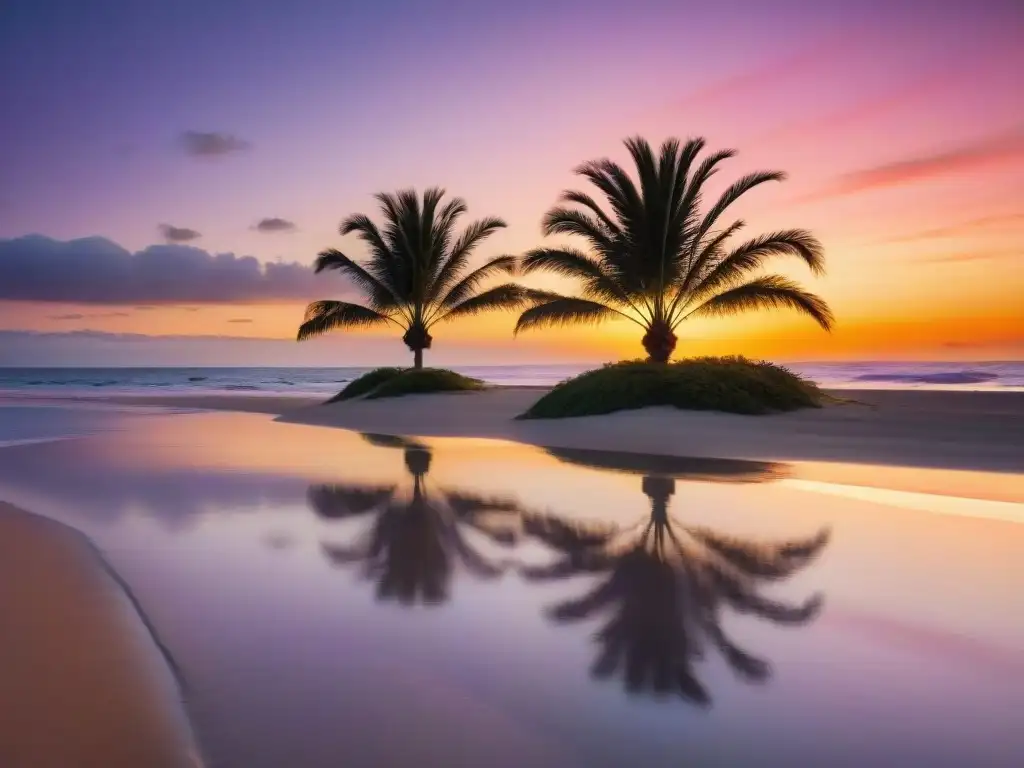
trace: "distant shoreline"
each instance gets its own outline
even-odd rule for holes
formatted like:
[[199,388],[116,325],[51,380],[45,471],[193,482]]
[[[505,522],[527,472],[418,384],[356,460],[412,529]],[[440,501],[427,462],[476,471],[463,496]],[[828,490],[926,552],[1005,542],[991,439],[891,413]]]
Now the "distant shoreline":
[[[318,397],[325,399],[337,393],[348,382],[372,368],[365,366],[333,367],[140,367],[0,368],[0,395],[31,394],[79,397],[153,395],[163,396],[255,394],[278,397]],[[783,363],[792,370],[812,380],[825,389],[940,391],[1024,391],[1024,361],[874,362],[847,361],[822,363]],[[601,364],[559,363],[520,365],[451,365],[458,373],[481,379],[493,386],[549,387]]]

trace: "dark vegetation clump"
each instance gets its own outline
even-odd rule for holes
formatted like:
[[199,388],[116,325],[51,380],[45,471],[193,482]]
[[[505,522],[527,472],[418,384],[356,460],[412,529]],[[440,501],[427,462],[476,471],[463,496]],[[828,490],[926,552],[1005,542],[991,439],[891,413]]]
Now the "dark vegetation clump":
[[400,374],[402,369],[394,367],[382,367],[370,371],[352,380],[337,394],[325,402],[329,403],[352,399],[367,394],[386,381]]
[[741,357],[701,357],[666,363],[633,361],[610,364],[563,382],[541,398],[519,419],[556,418],[602,414],[651,406],[669,406],[691,410],[710,410],[741,414],[764,414],[821,406],[825,397],[815,384],[780,366],[766,362],[754,362]]
[[360,397],[371,399],[423,393],[479,390],[485,387],[482,381],[462,375],[450,370],[426,368],[418,369],[380,368],[369,372],[353,380],[339,393],[326,402],[330,403]]

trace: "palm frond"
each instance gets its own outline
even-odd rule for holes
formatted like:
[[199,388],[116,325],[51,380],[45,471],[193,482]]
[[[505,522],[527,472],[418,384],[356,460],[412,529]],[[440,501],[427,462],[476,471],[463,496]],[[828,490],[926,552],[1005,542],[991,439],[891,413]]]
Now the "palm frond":
[[715,263],[722,257],[724,242],[745,226],[745,221],[737,220],[722,230],[713,234],[702,243],[698,243],[691,253],[687,254],[686,262],[683,272],[683,285],[687,291],[699,282],[700,278],[707,273],[709,265]]
[[388,285],[377,277],[369,273],[364,267],[336,249],[327,249],[320,252],[315,263],[315,272],[319,273],[325,270],[335,270],[341,272],[369,297],[372,306],[376,309],[393,308],[398,306],[401,302]]
[[698,166],[689,180],[687,186],[687,191],[682,204],[682,209],[687,213],[695,214],[700,205],[704,185],[718,170],[718,165],[722,162],[735,156],[737,151],[730,148],[713,152],[705,157]]
[[697,232],[698,240],[711,230],[717,220],[725,211],[729,207],[744,194],[757,186],[772,181],[781,181],[785,179],[785,173],[778,171],[758,171],[744,176],[729,186],[705,215]]
[[793,229],[766,234],[743,243],[722,258],[693,285],[693,292],[699,295],[709,295],[722,288],[734,283],[742,277],[763,267],[767,261],[776,256],[794,256],[803,260],[815,274],[822,274],[824,270],[824,250],[821,244],[810,232],[800,229]]
[[578,250],[570,248],[552,249],[538,248],[530,251],[523,257],[520,265],[523,272],[528,273],[542,270],[581,281],[585,298],[615,304],[633,309],[642,318],[645,314],[630,297],[613,274],[598,260]]
[[796,283],[784,277],[776,275],[768,275],[753,279],[746,283],[728,289],[710,298],[689,313],[688,316],[718,316],[731,315],[755,309],[792,308],[812,318],[825,330],[831,330],[834,320],[832,313],[826,302],[819,297],[804,290]]
[[318,301],[309,304],[306,310],[304,321],[300,326],[297,336],[299,341],[318,336],[336,329],[372,326],[394,321],[388,315],[360,305],[335,301]]
[[562,296],[555,294],[547,294],[549,299],[545,302],[532,307],[523,312],[516,323],[514,334],[526,330],[544,327],[590,324],[597,324],[614,316],[623,314],[598,302],[580,298]]
[[391,500],[396,488],[387,486],[341,485],[320,485],[311,487],[307,494],[308,502],[318,517],[332,520],[361,515],[378,509]]
[[444,232],[438,230],[436,217],[438,206],[445,193],[443,189],[436,187],[428,188],[423,194],[420,218],[416,228],[419,239],[417,247],[420,254],[421,268],[431,275],[435,273],[439,267],[447,244]]
[[591,181],[606,197],[620,223],[624,224],[637,220],[638,213],[642,213],[642,201],[634,183],[620,166],[608,159],[585,162],[574,171]]
[[626,139],[624,143],[634,163],[640,184],[640,192],[646,208],[649,208],[652,201],[657,201],[664,198],[660,185],[659,163],[649,142],[639,136],[635,136]]
[[523,288],[517,284],[507,283],[492,288],[463,300],[436,318],[437,321],[473,315],[483,312],[500,309],[518,309],[524,306],[529,300]]
[[472,253],[478,245],[501,229],[507,226],[505,221],[496,217],[487,217],[480,220],[470,223],[455,240],[436,273],[428,297],[435,300],[451,289],[459,275],[466,266]]
[[406,189],[391,193],[382,192],[375,194],[385,221],[383,236],[387,244],[390,257],[388,266],[395,275],[395,288],[401,288],[400,295],[406,296],[414,292],[413,277],[416,270],[416,254],[420,239],[418,233],[420,218],[419,200],[414,190]]
[[492,259],[463,277],[448,290],[439,303],[439,308],[450,308],[468,299],[478,288],[482,282],[501,273],[514,274],[517,268],[517,258],[511,255],[502,255]]
[[723,246],[728,238],[745,226],[745,222],[738,220],[723,230],[715,234],[692,252],[682,254],[680,274],[681,279],[677,279],[675,292],[666,314],[673,327],[676,322],[676,313],[685,309],[692,301],[694,288],[709,270],[709,266],[722,258]]
[[565,234],[582,237],[588,241],[592,247],[601,252],[607,252],[613,248],[613,235],[598,217],[580,210],[562,207],[551,208],[545,215],[542,224],[542,231],[544,235]]
[[435,266],[432,271],[435,281],[448,257],[452,243],[455,239],[457,221],[468,209],[465,201],[461,198],[456,197],[446,203],[436,215],[432,225],[433,231],[432,237],[433,251],[430,262]]
[[526,252],[520,263],[520,267],[523,273],[527,274],[539,271],[548,271],[561,276],[575,278],[585,281],[601,277],[604,273],[598,261],[579,250],[571,248],[537,248]]
[[379,230],[372,220],[364,214],[353,214],[343,220],[339,228],[340,234],[344,236],[355,232],[358,236],[369,248],[373,257],[380,258],[385,258],[389,255],[390,250]]
[[451,229],[459,218],[467,212],[468,208],[465,200],[460,197],[455,197],[450,200],[441,210],[437,217],[438,227],[442,229]]
[[614,236],[620,233],[619,227],[606,213],[592,197],[583,192],[572,190],[567,190],[562,193],[561,198],[562,202],[571,202],[582,206],[590,210],[601,222],[608,232]]

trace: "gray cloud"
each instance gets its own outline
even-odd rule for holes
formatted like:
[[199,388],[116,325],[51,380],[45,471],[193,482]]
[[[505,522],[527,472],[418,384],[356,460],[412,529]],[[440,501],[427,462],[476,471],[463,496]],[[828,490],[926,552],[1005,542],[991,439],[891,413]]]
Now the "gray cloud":
[[168,224],[159,224],[158,229],[164,239],[169,243],[183,243],[192,241],[201,237],[201,233],[195,230],[185,227],[178,227]]
[[251,318],[233,318],[228,320],[229,323],[238,324],[246,324],[254,322]]
[[264,233],[293,232],[297,230],[297,225],[293,222],[284,218],[274,217],[267,217],[260,220],[253,228],[257,231]]
[[9,240],[0,240],[0,299],[87,304],[133,305],[139,311],[156,305],[293,300],[337,296],[349,285],[344,279],[333,274],[315,276],[311,266],[284,262],[262,264],[251,256],[236,256],[230,253],[214,255],[195,247],[175,244],[152,245],[134,254],[105,238],[95,237],[60,242],[37,234]]
[[250,143],[233,135],[215,132],[203,132],[191,130],[182,133],[179,138],[182,147],[187,154],[194,157],[215,157],[243,151],[250,148]]
[[55,315],[48,315],[48,319],[59,321],[67,321],[80,320],[85,318],[85,314],[71,313],[73,314]]

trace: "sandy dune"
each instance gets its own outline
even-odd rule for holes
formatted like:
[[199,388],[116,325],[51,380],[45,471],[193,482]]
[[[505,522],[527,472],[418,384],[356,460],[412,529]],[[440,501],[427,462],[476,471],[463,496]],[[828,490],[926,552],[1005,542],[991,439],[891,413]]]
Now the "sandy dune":
[[860,402],[770,416],[748,416],[659,408],[572,419],[517,421],[513,419],[537,399],[538,392],[507,388],[475,393],[410,396],[397,399],[348,402],[291,409],[280,418],[285,421],[394,434],[429,436],[473,436],[503,438],[543,446],[589,448],[672,455],[788,461],[827,461],[1024,472],[1024,392],[846,391],[834,394]]
[[841,390],[830,393],[855,403],[769,416],[749,416],[655,408],[599,416],[557,420],[515,421],[546,390],[509,387],[471,393],[420,395],[380,400],[361,400],[324,405],[311,398],[238,395],[120,396],[103,398],[106,402],[279,414],[282,421],[381,433],[426,436],[463,436],[496,438],[552,447],[577,447],[672,455],[786,461],[850,462],[866,464],[1014,472],[1024,472],[1024,392],[869,390]]
[[551,447],[580,447],[673,455],[789,461],[822,461],[1019,472],[1024,471],[1024,392],[962,392],[952,391],[844,390],[831,393],[857,403],[769,416],[747,416],[657,408],[592,417],[533,421],[514,420],[545,391],[533,388],[496,388],[482,392],[408,396],[395,399],[354,401],[325,405],[303,398],[274,398],[239,395],[214,395],[117,399],[122,402],[281,414],[282,421],[393,434],[492,437]]

